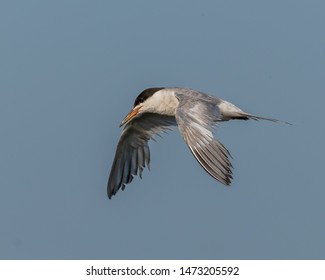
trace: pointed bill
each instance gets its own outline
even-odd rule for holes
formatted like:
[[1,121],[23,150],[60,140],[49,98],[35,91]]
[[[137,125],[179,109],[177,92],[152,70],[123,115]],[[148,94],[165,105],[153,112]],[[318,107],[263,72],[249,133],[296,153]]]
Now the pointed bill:
[[140,110],[142,106],[136,106],[138,107],[134,107],[127,115],[123,120],[120,125],[119,127],[120,127],[126,124],[130,121],[136,116],[138,115],[139,111]]

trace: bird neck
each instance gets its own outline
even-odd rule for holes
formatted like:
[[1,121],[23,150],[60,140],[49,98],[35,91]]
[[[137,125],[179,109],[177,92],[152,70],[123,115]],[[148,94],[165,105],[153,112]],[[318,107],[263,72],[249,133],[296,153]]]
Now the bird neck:
[[160,114],[162,115],[175,116],[176,109],[178,106],[179,102],[175,95],[173,90],[168,89],[162,89],[154,94],[152,97],[147,100],[143,107],[144,111]]

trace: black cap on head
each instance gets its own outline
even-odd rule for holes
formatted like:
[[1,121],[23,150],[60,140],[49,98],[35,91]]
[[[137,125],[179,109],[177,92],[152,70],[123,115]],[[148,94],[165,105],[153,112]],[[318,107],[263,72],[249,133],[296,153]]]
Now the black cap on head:
[[162,89],[165,89],[162,87],[158,88],[149,88],[144,90],[139,94],[134,103],[134,107],[138,105],[143,102],[150,97],[156,92]]

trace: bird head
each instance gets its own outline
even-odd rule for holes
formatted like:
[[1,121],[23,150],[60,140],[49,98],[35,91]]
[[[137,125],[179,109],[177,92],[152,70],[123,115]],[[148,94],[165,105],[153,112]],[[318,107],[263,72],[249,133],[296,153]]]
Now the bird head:
[[151,112],[150,108],[152,105],[153,98],[151,98],[155,95],[153,94],[164,88],[148,88],[140,93],[135,100],[133,107],[131,110],[123,120],[120,125],[120,127],[130,122],[131,120],[145,112]]

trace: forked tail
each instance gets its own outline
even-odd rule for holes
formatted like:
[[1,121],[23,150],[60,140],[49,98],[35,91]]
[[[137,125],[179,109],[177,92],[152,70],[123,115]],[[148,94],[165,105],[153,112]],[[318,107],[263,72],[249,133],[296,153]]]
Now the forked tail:
[[257,121],[260,120],[265,120],[269,121],[282,123],[290,125],[292,125],[291,123],[284,121],[272,118],[264,117],[262,117],[258,116],[245,113],[243,116],[243,117],[247,117],[248,119],[252,119]]

